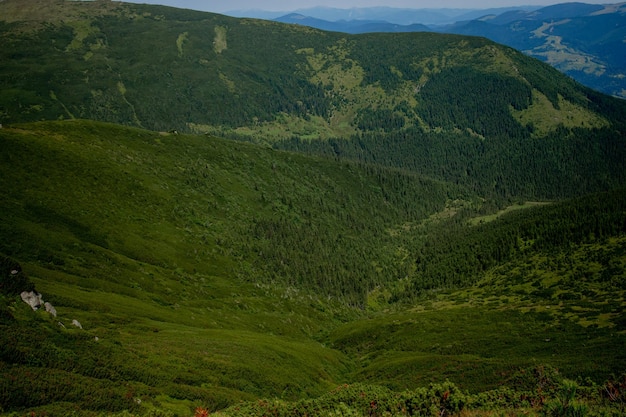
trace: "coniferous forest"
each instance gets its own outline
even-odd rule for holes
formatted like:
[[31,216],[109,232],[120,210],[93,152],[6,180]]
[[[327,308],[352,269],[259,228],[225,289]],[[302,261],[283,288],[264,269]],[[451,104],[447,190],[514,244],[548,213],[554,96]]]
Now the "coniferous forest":
[[283,24],[156,6],[110,2],[0,1],[0,286],[0,416],[73,416],[305,416],[620,416],[626,412],[626,177],[626,104],[579,85],[545,64],[482,38],[424,33],[348,35]]

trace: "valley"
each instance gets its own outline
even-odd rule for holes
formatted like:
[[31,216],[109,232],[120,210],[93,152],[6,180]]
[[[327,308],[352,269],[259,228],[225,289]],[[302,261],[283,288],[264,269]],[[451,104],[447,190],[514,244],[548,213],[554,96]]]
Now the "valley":
[[[564,232],[555,224],[530,240],[523,232],[540,219],[566,219],[569,205],[530,205],[466,229],[459,200],[450,215],[438,215],[452,207],[448,199],[462,191],[442,183],[353,163],[340,163],[206,137],[169,135],[84,121],[72,121],[5,127],[0,131],[4,152],[3,188],[15,190],[3,199],[2,252],[20,260],[20,269],[59,313],[56,318],[3,295],[4,350],[3,403],[62,415],[68,400],[87,410],[153,412],[187,415],[197,406],[216,411],[240,401],[278,397],[285,401],[320,397],[340,384],[357,381],[401,391],[450,380],[471,396],[498,389],[521,371],[549,365],[565,377],[604,381],[623,367],[624,249],[623,229],[623,192],[573,204],[576,211],[597,210],[600,200],[608,216],[600,226],[577,219],[580,235],[567,235],[565,247],[540,242]],[[511,255],[498,254],[502,248],[476,245],[492,233],[497,242],[510,234],[508,222],[518,229]],[[392,178],[412,181],[423,197],[403,196],[410,188],[393,186]],[[449,250],[457,245],[474,248],[472,254]],[[455,255],[464,258],[465,268],[457,271]],[[311,212],[311,198],[324,200]],[[76,318],[84,329],[68,327]],[[388,212],[390,208],[405,205],[406,210]],[[404,224],[396,233],[383,231]],[[80,387],[91,386],[89,396]],[[480,266],[489,256],[493,263]],[[429,262],[413,260],[416,254]],[[388,199],[399,198],[391,207]]]
[[[0,415],[5,416],[379,416],[623,415],[626,402],[626,275],[626,103],[581,86],[545,64],[483,38],[431,33],[339,34],[269,22],[156,6],[111,2],[27,1],[32,14],[21,12],[15,0],[0,1],[1,62],[0,67],[0,285]],[[55,315],[22,302],[22,292],[35,292],[54,307]]]

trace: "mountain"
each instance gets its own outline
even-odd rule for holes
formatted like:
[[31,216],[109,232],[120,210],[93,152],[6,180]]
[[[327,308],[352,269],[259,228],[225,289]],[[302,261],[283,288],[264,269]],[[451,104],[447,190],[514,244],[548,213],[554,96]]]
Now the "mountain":
[[[256,20],[238,19],[214,14],[155,6],[91,2],[32,2],[32,9],[14,0],[1,2],[3,57],[0,69],[2,124],[40,120],[87,118],[163,131],[211,133],[287,149],[328,154],[405,169],[471,187],[483,195],[540,199],[573,196],[585,192],[606,190],[623,183],[623,136],[626,104],[583,87],[553,69],[514,50],[481,38],[429,33],[365,34],[357,36],[319,31],[306,27]],[[461,163],[440,165],[440,160],[426,155],[449,155],[453,150]]]
[[276,16],[260,10],[236,11],[229,12],[225,14],[236,17],[247,17],[265,19],[275,19],[293,13],[330,22],[359,20],[382,21],[403,26],[408,26],[413,24],[434,25],[442,25],[451,24],[463,20],[475,19],[488,14],[500,14],[512,10],[520,10],[531,11],[539,8],[530,6],[520,6],[516,7],[485,9],[463,9],[441,8],[440,9],[379,7],[356,7],[345,9],[326,7],[317,7],[295,10],[287,12],[276,12]]
[[626,6],[622,4],[594,5],[579,3],[565,3],[540,9],[532,12],[518,11],[495,15],[487,15],[479,19],[469,21],[459,22],[444,29],[445,32],[488,37],[493,40],[513,47],[548,63],[582,83],[605,93],[624,98],[626,89],[623,79],[626,72],[625,62],[623,58],[626,52],[623,41],[626,29]]
[[432,33],[342,34],[299,26],[164,7],[100,1],[3,0],[0,4],[0,190],[0,415],[112,416],[423,415],[618,415],[623,411],[626,329],[623,312],[626,295],[626,173],[625,102],[584,87],[537,60],[483,38]]
[[277,22],[301,25],[316,28],[321,30],[341,32],[355,34],[361,33],[382,32],[394,33],[395,32],[426,32],[431,31],[429,27],[420,24],[400,25],[384,21],[366,20],[352,20],[348,21],[342,20],[332,22],[305,16],[297,13],[293,13],[277,18],[273,20]]
[[625,18],[623,4],[600,5],[580,3],[563,3],[542,8],[527,7],[473,10],[433,9],[357,8],[351,9],[316,8],[303,10],[278,17],[269,17],[256,13],[240,13],[236,15],[273,19],[282,22],[299,24],[325,30],[349,33],[422,31],[433,31],[486,37],[497,42],[511,46],[548,63],[582,83],[604,93],[624,98],[624,60],[623,31]]

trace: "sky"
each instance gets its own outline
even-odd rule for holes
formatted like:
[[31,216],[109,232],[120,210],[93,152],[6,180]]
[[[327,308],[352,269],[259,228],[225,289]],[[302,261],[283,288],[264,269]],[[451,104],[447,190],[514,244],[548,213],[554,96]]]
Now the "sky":
[[[245,10],[290,11],[318,6],[346,9],[356,7],[368,7],[381,6],[418,9],[423,8],[448,8],[479,9],[518,6],[534,6],[539,5],[544,6],[572,1],[568,0],[557,1],[549,0],[419,0],[129,0],[135,3],[159,4],[176,7],[222,13],[230,11]],[[590,4],[605,4],[618,3],[624,0],[576,0]]]

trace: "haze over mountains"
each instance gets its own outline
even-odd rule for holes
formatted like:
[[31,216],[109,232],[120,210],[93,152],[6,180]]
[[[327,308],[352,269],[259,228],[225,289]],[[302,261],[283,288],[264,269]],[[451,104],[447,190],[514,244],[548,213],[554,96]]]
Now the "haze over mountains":
[[473,20],[488,15],[496,15],[511,11],[531,11],[541,8],[537,6],[525,6],[482,9],[462,8],[464,9],[444,8],[398,8],[379,6],[381,7],[358,7],[346,9],[326,7],[320,7],[292,10],[281,12],[269,12],[261,10],[251,10],[229,11],[224,14],[236,17],[246,17],[266,19],[276,19],[292,13],[332,22],[351,21],[371,21],[386,22],[398,25],[422,24],[427,26],[452,24],[461,21]]
[[[0,2],[0,414],[4,416],[201,416],[334,415],[370,416],[623,415],[626,389],[626,102],[584,86],[539,60],[483,37],[428,32],[348,34],[283,23],[159,6],[108,1],[4,0]],[[55,315],[22,302],[22,292],[52,304]]]

